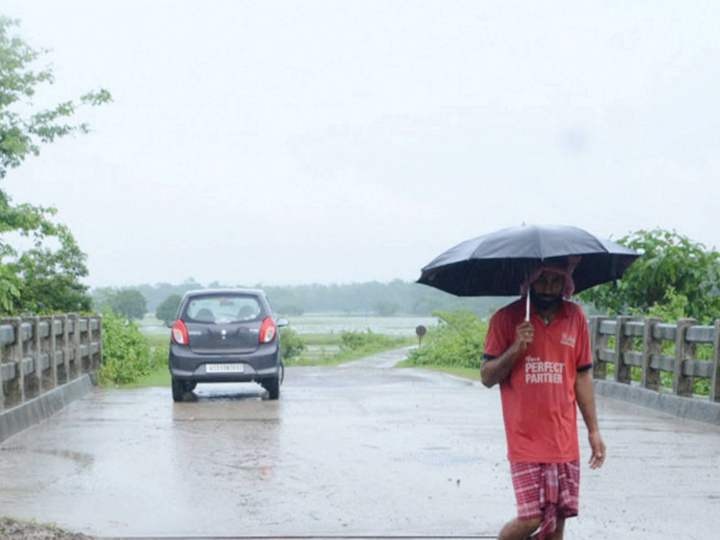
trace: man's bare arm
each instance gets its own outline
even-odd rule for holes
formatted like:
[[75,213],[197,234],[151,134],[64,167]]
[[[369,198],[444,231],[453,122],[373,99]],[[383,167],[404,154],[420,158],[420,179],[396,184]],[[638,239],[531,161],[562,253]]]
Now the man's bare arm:
[[531,323],[525,322],[516,327],[516,338],[512,345],[500,356],[494,359],[485,361],[481,369],[481,380],[484,385],[489,388],[503,381],[508,375],[517,361],[527,349],[527,345],[532,342],[533,334],[533,329]]
[[577,373],[575,387],[576,399],[589,434],[589,443],[591,448],[592,454],[589,462],[592,469],[601,468],[606,456],[606,448],[599,431],[594,395],[594,390],[592,374],[592,370],[588,369]]
[[481,380],[484,386],[490,388],[496,384],[502,382],[508,375],[520,356],[521,350],[514,344],[499,357],[493,359],[489,359],[484,362],[481,368]]

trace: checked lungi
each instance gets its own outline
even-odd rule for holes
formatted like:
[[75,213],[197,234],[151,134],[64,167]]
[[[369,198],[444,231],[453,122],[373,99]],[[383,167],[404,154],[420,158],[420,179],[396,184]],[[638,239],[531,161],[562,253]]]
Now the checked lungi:
[[512,480],[517,502],[518,518],[523,519],[541,518],[540,528],[537,538],[543,540],[555,531],[557,526],[557,519],[578,516],[578,507],[580,468],[578,460],[564,463],[511,463]]

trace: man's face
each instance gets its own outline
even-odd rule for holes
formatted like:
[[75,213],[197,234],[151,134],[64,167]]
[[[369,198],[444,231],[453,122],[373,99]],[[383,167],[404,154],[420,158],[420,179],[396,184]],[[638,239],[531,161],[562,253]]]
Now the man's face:
[[543,297],[549,297],[553,298],[561,296],[564,284],[564,278],[562,275],[552,272],[544,271],[532,285],[532,288],[536,295]]

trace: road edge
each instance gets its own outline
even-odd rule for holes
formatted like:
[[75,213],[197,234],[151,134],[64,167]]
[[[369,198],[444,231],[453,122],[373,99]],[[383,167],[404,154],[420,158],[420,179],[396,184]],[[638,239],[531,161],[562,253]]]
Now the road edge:
[[52,416],[73,401],[86,395],[94,387],[90,375],[85,374],[80,377],[53,390],[0,413],[0,444],[12,436]]

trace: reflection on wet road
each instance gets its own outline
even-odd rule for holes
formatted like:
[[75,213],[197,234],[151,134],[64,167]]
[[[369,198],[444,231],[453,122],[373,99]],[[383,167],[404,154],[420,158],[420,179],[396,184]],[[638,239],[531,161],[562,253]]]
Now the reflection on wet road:
[[[498,392],[467,381],[426,371],[390,368],[403,354],[394,352],[334,368],[289,368],[279,402],[264,401],[259,385],[198,385],[196,401],[173,404],[168,389],[98,390],[45,422],[0,444],[0,514],[55,522],[65,527],[104,536],[235,535],[485,535],[494,533],[513,512],[514,500],[510,487]],[[720,429],[680,420],[623,403],[600,399],[598,410],[611,457],[602,471],[583,470],[581,516],[567,527],[573,538],[709,538],[720,525]],[[581,448],[586,453],[585,431],[581,429]]]

